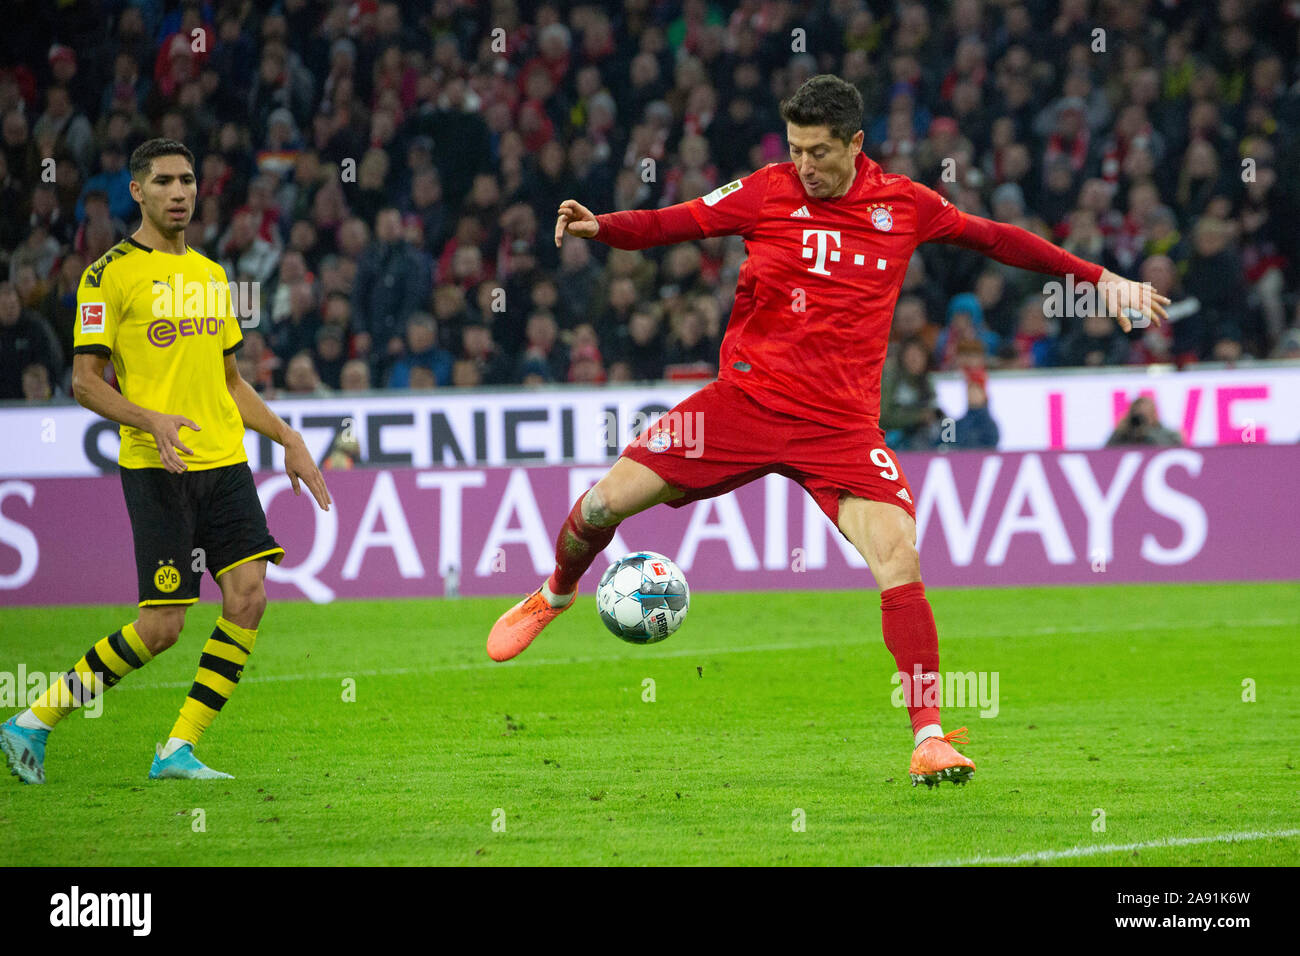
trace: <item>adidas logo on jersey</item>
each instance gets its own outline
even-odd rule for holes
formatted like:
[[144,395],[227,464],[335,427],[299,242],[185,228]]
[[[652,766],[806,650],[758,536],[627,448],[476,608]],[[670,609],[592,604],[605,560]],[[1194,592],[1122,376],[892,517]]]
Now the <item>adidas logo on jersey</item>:
[[906,488],[900,489],[897,493],[897,497],[911,504],[912,500]]
[[811,218],[811,215],[806,205],[804,205],[790,214],[791,217],[804,217]]

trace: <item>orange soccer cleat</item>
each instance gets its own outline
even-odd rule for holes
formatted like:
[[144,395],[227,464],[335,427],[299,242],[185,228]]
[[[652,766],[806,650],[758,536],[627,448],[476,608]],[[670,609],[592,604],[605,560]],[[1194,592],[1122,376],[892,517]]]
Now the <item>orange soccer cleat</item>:
[[577,592],[576,588],[567,605],[559,608],[552,607],[542,594],[540,588],[504,613],[493,626],[487,642],[487,650],[489,657],[498,662],[509,660],[524,651],[530,644],[553,619],[573,605]]
[[926,738],[914,750],[909,770],[913,786],[923,782],[929,787],[935,786],[947,779],[958,786],[969,782],[975,770],[975,764],[952,747],[952,742],[968,744],[967,728],[963,727],[944,735]]

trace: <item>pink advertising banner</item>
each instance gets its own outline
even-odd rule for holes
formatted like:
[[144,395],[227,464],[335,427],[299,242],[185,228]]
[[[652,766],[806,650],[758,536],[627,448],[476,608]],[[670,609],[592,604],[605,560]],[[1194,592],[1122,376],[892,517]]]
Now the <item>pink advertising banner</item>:
[[[1300,446],[1242,444],[1222,447],[1027,453],[906,454],[899,456],[917,499],[918,537],[925,580],[930,587],[1132,582],[1300,580]],[[288,552],[283,565],[270,569],[268,590],[272,600],[442,596],[450,583],[465,595],[523,595],[552,568],[554,535],[574,499],[604,473],[604,467],[541,466],[533,467],[372,469],[326,474],[336,507],[323,514],[305,494],[296,499],[282,473],[258,473],[259,490],[273,532]],[[865,564],[796,484],[771,475],[729,495],[677,509],[661,506],[627,521],[582,583],[588,593],[610,560],[632,550],[656,550],[677,560],[695,590],[833,589],[872,586]],[[135,576],[129,525],[117,477],[0,479],[0,605],[135,602]],[[209,577],[204,584],[205,599],[217,593]]]

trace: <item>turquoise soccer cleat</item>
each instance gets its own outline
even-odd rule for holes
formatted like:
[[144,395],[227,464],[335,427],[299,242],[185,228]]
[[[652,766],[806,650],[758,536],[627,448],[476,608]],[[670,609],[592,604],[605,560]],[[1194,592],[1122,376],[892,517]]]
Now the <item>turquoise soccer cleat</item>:
[[186,744],[180,747],[168,757],[162,757],[163,744],[158,744],[148,779],[233,779],[232,775],[211,769],[205,765],[194,756],[192,744]]
[[12,774],[27,784],[45,784],[44,765],[45,747],[50,731],[42,729],[34,730],[16,724],[16,717],[12,717],[0,725],[0,749],[4,752]]

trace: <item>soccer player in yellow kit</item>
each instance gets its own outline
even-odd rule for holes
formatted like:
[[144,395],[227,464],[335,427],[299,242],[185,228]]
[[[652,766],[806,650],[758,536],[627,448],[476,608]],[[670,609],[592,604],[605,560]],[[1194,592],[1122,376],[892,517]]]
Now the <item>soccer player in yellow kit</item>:
[[[26,783],[44,783],[45,741],[56,723],[177,642],[188,607],[198,601],[202,571],[211,571],[222,593],[222,613],[202,652],[197,674],[166,743],[158,745],[149,778],[226,778],[194,757],[194,746],[233,692],[254,645],[266,603],[264,580],[267,560],[279,562],[285,553],[269,532],[243,446],[245,426],[281,443],[295,495],[303,482],[323,510],[332,503],[322,476],[299,434],[273,412],[238,374],[235,353],[242,343],[241,325],[231,306],[223,267],[186,246],[185,229],[194,211],[197,191],[193,156],[181,142],[153,138],[132,154],[130,191],[141,209],[141,227],[85,270],[78,290],[72,387],[79,404],[121,425],[120,474],[133,532],[139,591],[139,617],[98,642],[29,709],[0,725],[0,743],[13,774]],[[108,361],[113,363],[121,393],[103,379]]]

